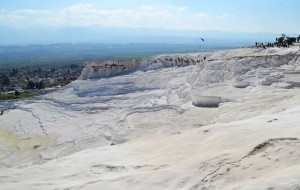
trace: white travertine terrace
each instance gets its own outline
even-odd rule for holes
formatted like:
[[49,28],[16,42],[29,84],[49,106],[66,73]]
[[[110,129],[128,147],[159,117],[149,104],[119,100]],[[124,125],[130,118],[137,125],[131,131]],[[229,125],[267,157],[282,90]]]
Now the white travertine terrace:
[[[0,118],[0,189],[159,189],[300,189],[300,125],[300,47],[289,48],[242,48],[212,52],[166,55],[162,55],[128,63],[126,61],[110,62],[110,66],[103,67],[103,62],[88,63],[80,78],[62,89],[39,97],[26,100],[20,100],[14,103],[15,109],[6,111]],[[125,69],[116,65],[124,65]]]

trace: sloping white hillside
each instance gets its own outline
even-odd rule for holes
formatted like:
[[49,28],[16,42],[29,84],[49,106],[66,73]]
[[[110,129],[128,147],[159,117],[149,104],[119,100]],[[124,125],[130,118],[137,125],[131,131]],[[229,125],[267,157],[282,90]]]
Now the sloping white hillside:
[[[15,104],[16,108],[0,116],[0,189],[178,189],[296,189],[300,187],[299,175],[300,133],[300,90],[299,59],[300,51],[298,46],[286,49],[272,48],[266,49],[244,48],[205,53],[166,55],[146,59],[127,74],[108,78],[80,80],[75,81],[63,89],[34,99],[20,101]],[[90,68],[84,76],[95,76]]]

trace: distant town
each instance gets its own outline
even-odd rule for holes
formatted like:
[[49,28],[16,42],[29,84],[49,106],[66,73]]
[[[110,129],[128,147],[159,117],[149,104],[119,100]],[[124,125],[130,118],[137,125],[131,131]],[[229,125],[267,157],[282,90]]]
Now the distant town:
[[41,94],[47,92],[46,88],[49,90],[65,86],[72,81],[77,79],[80,75],[82,70],[82,65],[76,64],[72,64],[70,65],[61,66],[53,67],[44,67],[34,66],[30,67],[10,68],[0,70],[0,100],[15,99],[21,98],[28,97]]

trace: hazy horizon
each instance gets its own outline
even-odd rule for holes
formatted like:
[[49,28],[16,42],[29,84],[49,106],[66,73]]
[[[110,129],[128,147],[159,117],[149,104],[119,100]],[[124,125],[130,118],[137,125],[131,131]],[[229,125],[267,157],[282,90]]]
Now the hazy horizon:
[[1,2],[0,13],[0,45],[15,45],[65,43],[158,43],[169,43],[188,44],[192,43],[200,37],[205,38],[211,41],[231,41],[235,43],[246,43],[258,41],[264,42],[272,40],[283,32],[291,36],[299,35],[300,28],[297,25],[297,0],[291,0],[287,1],[279,0],[267,0],[263,1],[255,0],[248,2],[238,2],[234,0],[223,1],[219,0],[205,1],[188,0],[183,2],[178,0],[167,0],[162,2],[157,0],[146,0],[142,1],[132,0],[123,1],[117,0],[108,1],[84,0],[66,0],[62,1],[56,0],[48,1],[34,0],[30,0],[22,2],[15,0]]
[[[230,45],[228,44],[234,45],[238,44],[240,45],[258,42],[271,42],[275,40],[275,38],[281,35],[280,33],[258,33],[236,32],[230,32],[211,30],[202,31],[190,30],[177,30],[154,28],[133,28],[103,27],[95,26],[87,28],[85,27],[55,27],[46,28],[34,27],[23,29],[13,28],[15,27],[0,26],[1,31],[0,40],[0,45],[20,45],[43,44],[68,43],[144,43],[157,43],[180,44],[192,44],[199,43],[199,38],[203,38],[206,40],[203,44],[208,45],[223,44]],[[291,36],[295,36],[298,34],[286,34]]]

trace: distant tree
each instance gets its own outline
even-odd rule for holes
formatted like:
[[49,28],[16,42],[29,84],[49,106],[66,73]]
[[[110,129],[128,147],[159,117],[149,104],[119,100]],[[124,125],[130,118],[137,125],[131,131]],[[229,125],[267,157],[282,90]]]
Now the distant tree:
[[13,68],[9,74],[10,77],[15,77],[18,73],[19,72],[18,69],[14,68]]
[[46,86],[43,80],[39,82],[41,83],[39,84],[40,88],[41,89],[45,89]]
[[278,37],[278,43],[283,43],[284,39],[284,37],[280,37],[279,39]]
[[35,83],[32,81],[28,81],[27,86],[26,88],[29,89],[34,89],[35,87]]
[[34,86],[36,86],[34,87],[39,89],[39,82],[36,82]]
[[2,85],[5,86],[9,86],[10,82],[10,80],[8,76],[4,74],[4,76],[3,74],[1,78],[2,80]]
[[297,39],[294,37],[287,37],[287,39],[286,39],[288,44],[290,45],[295,42],[296,42]]
[[72,69],[78,68],[80,66],[76,64],[71,64],[70,67]]
[[19,96],[20,94],[18,90],[15,90],[15,96]]
[[39,89],[44,89],[45,88],[45,84],[43,80],[41,80],[41,81],[36,83],[36,88]]

